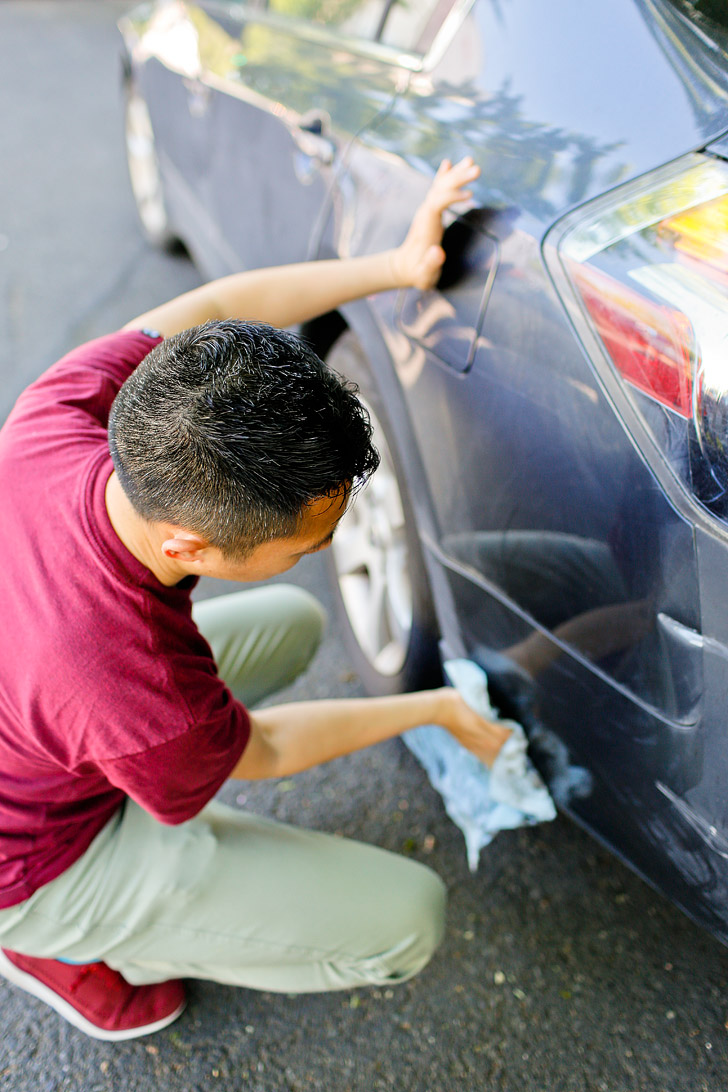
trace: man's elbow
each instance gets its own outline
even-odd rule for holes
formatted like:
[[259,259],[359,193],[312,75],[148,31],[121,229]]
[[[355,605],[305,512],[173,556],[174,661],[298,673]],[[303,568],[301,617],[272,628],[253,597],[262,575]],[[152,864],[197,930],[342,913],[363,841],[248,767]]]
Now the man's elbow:
[[273,779],[285,776],[287,772],[284,757],[271,738],[269,732],[251,716],[251,732],[249,740],[239,760],[230,775],[231,779],[250,780],[260,780]]

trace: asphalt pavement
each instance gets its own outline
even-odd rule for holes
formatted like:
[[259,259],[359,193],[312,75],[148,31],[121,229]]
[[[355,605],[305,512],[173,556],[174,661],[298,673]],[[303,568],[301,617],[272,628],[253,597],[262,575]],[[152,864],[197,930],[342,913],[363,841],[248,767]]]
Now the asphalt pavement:
[[[499,836],[484,853],[476,876],[467,871],[463,843],[415,761],[396,741],[282,782],[225,788],[223,798],[256,811],[370,842],[424,860],[442,875],[450,890],[449,926],[443,947],[425,973],[397,989],[292,997],[192,982],[189,1008],[176,1024],[152,1037],[123,1044],[98,1043],[86,1038],[34,999],[0,982],[0,1089],[15,1092],[285,1092],[456,1092],[724,1092],[728,1087],[728,952],[567,820]],[[0,17],[0,420],[22,388],[69,347],[120,325],[147,308],[200,282],[187,259],[154,252],[142,240],[125,172],[119,87],[119,43],[114,22],[128,6],[111,0],[3,0]],[[333,628],[312,668],[287,696],[299,698],[361,693]],[[319,556],[303,562],[292,576],[329,603],[323,560]]]

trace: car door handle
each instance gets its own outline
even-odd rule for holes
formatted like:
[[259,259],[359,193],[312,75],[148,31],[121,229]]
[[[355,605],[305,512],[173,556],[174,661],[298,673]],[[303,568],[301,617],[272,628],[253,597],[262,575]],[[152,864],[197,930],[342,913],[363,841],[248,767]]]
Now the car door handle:
[[326,135],[327,119],[316,111],[301,117],[296,126],[294,135],[296,142],[303,153],[325,165],[333,163],[336,153],[336,146],[333,140]]

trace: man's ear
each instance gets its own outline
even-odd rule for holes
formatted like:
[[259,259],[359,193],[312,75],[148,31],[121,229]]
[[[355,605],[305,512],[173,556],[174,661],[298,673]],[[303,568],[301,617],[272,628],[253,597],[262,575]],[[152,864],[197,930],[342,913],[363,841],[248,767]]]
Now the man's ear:
[[161,543],[161,551],[163,555],[171,560],[188,564],[202,563],[204,559],[204,553],[210,545],[201,535],[179,528],[170,528],[170,536]]

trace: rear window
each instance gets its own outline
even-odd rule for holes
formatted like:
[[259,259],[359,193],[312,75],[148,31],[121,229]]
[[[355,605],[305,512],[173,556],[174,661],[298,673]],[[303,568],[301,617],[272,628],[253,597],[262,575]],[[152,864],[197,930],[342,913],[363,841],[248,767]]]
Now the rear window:
[[728,51],[728,3],[724,0],[669,0],[674,7],[726,51]]

